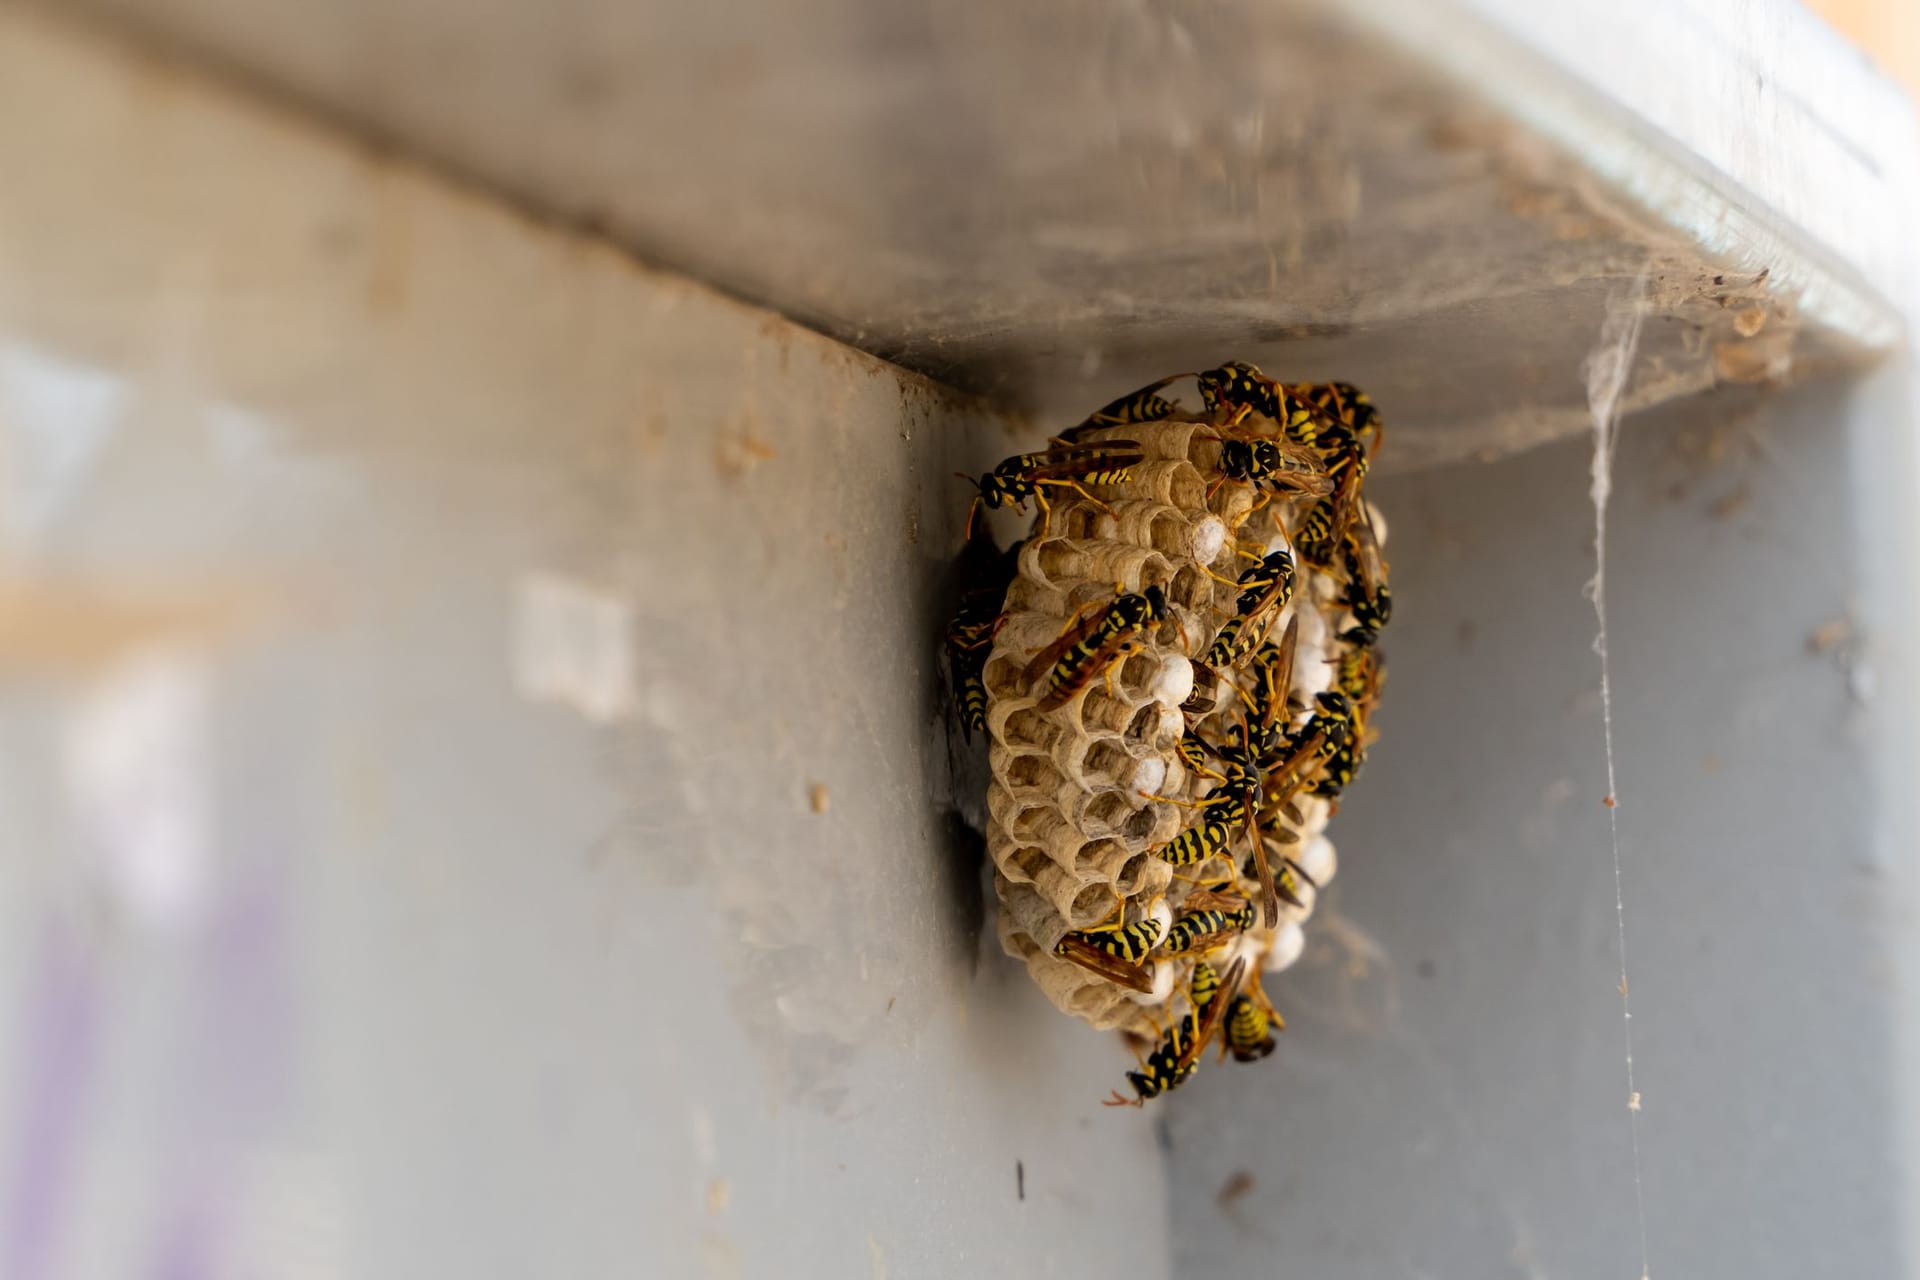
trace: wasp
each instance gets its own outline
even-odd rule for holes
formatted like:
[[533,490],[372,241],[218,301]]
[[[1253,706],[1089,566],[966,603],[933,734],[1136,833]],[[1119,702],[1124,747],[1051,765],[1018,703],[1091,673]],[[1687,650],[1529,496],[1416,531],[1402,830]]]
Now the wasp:
[[1141,1070],[1127,1073],[1126,1077],[1136,1096],[1128,1099],[1116,1091],[1105,1103],[1110,1106],[1138,1106],[1185,1083],[1196,1070],[1202,1052],[1224,1022],[1224,1012],[1246,973],[1246,960],[1237,961],[1223,978],[1203,961],[1197,962],[1188,987],[1191,1009],[1141,1065]]
[[1367,453],[1352,432],[1335,424],[1325,424],[1311,432],[1312,447],[1320,454],[1332,482],[1330,492],[1319,498],[1303,515],[1293,531],[1293,541],[1302,558],[1319,568],[1328,568],[1343,548],[1346,532],[1364,510],[1359,491],[1368,468]]
[[1184,1084],[1197,1068],[1197,1054],[1188,1054],[1197,1028],[1190,1015],[1182,1021],[1141,1064],[1141,1070],[1126,1072],[1126,1078],[1137,1096],[1127,1099],[1116,1090],[1104,1103],[1109,1106],[1143,1106],[1145,1102]]
[[1270,1055],[1275,1047],[1274,1032],[1285,1030],[1284,1020],[1269,1006],[1256,978],[1253,993],[1237,993],[1228,1001],[1225,1013],[1225,1046],[1236,1061],[1245,1062],[1257,1061]]
[[1372,645],[1391,618],[1392,602],[1384,563],[1369,515],[1363,510],[1349,525],[1342,541],[1347,583],[1340,600],[1353,614],[1354,625],[1339,637],[1361,648]]
[[1377,410],[1365,393],[1350,383],[1336,382],[1320,384],[1290,384],[1285,388],[1291,395],[1312,405],[1326,417],[1346,427],[1373,452],[1377,452],[1384,435],[1384,427]]
[[1291,533],[1292,544],[1300,559],[1320,569],[1331,567],[1337,551],[1338,508],[1335,501],[1329,497],[1316,500],[1302,513]]
[[[1303,908],[1305,904],[1299,893],[1301,881],[1312,882],[1291,858],[1267,848],[1265,844],[1284,845],[1288,842],[1285,836],[1295,833],[1286,833],[1270,836],[1262,835],[1263,844],[1257,852],[1248,856],[1244,870],[1247,875],[1257,876],[1260,856],[1271,859],[1271,864],[1279,868],[1273,874],[1275,891],[1279,899],[1295,907]],[[1263,822],[1268,815],[1279,811],[1270,809],[1262,814]]]
[[1128,481],[1132,467],[1144,460],[1144,452],[1134,440],[1116,440],[1064,446],[1008,458],[976,481],[960,472],[959,477],[977,485],[978,493],[970,507],[965,532],[970,540],[977,513],[983,506],[991,510],[1011,505],[1024,511],[1025,499],[1032,497],[1041,509],[1043,534],[1051,511],[1045,492],[1050,488],[1070,488],[1101,507],[1106,506],[1087,489],[1087,485],[1111,486]]
[[1277,919],[1278,893],[1266,859],[1264,842],[1260,837],[1259,815],[1268,805],[1263,782],[1263,765],[1248,754],[1244,733],[1237,728],[1229,733],[1229,741],[1215,751],[1224,771],[1213,775],[1221,780],[1215,792],[1196,802],[1142,792],[1145,797],[1198,809],[1205,814],[1200,822],[1181,831],[1172,841],[1150,852],[1174,866],[1197,865],[1227,851],[1236,828],[1244,825],[1252,831],[1257,875],[1261,885],[1264,917],[1270,927]]
[[1232,361],[1221,366],[1195,375],[1198,391],[1209,412],[1217,415],[1223,410],[1242,416],[1255,411],[1287,429],[1295,414],[1308,414],[1311,409],[1292,398],[1281,385],[1268,378],[1256,367],[1246,362]]
[[[1325,463],[1328,473],[1337,477],[1341,470],[1352,464],[1359,439],[1355,430],[1341,418],[1338,408],[1329,409],[1321,403],[1321,387],[1346,384],[1281,384],[1269,378],[1252,364],[1235,361],[1195,376],[1200,394],[1209,411],[1217,415],[1224,410],[1238,419],[1255,412],[1277,423],[1289,443],[1314,451]],[[1358,449],[1358,464],[1364,472],[1366,452]]]
[[1141,643],[1147,631],[1170,617],[1163,589],[1149,584],[1141,593],[1121,593],[1098,613],[1072,621],[1060,637],[1031,660],[1023,677],[1030,689],[1044,681],[1044,691],[1039,704],[1042,710],[1055,710],[1096,677],[1108,673],[1112,666]]
[[1189,729],[1176,744],[1176,752],[1189,768],[1197,772],[1210,771],[1208,767],[1212,757],[1212,748],[1195,732]]
[[1385,664],[1376,648],[1355,646],[1344,652],[1336,662],[1335,689],[1346,697],[1350,704],[1351,726],[1343,741],[1336,741],[1318,777],[1304,788],[1307,793],[1337,799],[1365,763],[1367,750],[1379,733],[1368,721],[1378,704],[1385,677]]
[[1239,594],[1236,601],[1236,612],[1240,614],[1252,613],[1261,607],[1269,592],[1279,591],[1281,605],[1292,598],[1295,580],[1295,563],[1290,552],[1283,547],[1266,554],[1252,567],[1243,572],[1235,584]]
[[[1205,668],[1232,667],[1260,645],[1273,620],[1292,600],[1295,582],[1291,555],[1283,549],[1270,554],[1260,565],[1243,576],[1242,582],[1252,580],[1253,584],[1243,591],[1236,604],[1237,612],[1221,628],[1201,661]],[[1278,571],[1279,557],[1285,557],[1285,572]],[[1277,566],[1275,572],[1267,573],[1266,566],[1271,562]]]
[[1241,897],[1202,890],[1189,895],[1185,905],[1187,909],[1173,922],[1161,947],[1163,954],[1173,955],[1210,950],[1228,939],[1253,927],[1256,915],[1253,905]]
[[[984,730],[987,701],[984,672],[993,642],[1006,618],[1003,609],[1006,590],[1014,577],[1023,542],[1016,542],[1004,552],[993,554],[990,539],[970,540],[967,551],[972,585],[962,593],[960,603],[946,631],[945,645],[954,697],[960,709],[963,730],[968,738]],[[981,564],[990,553],[995,558]]]
[[[1368,401],[1363,412],[1358,405],[1366,399],[1355,390],[1358,401],[1350,403],[1338,395],[1321,394],[1322,387],[1350,386],[1346,384],[1280,384],[1268,378],[1250,363],[1233,362],[1195,376],[1200,394],[1209,411],[1217,416],[1224,411],[1236,421],[1250,413],[1260,413],[1279,425],[1287,441],[1316,455],[1332,485],[1328,514],[1336,537],[1352,515],[1368,465],[1369,453],[1362,441],[1359,424],[1364,420],[1376,432],[1379,418]],[[1341,420],[1343,411],[1353,416],[1353,426]],[[1315,564],[1325,564],[1323,560],[1308,557]]]
[[961,710],[962,726],[969,738],[976,732],[984,732],[987,701],[984,672],[993,641],[1005,616],[1000,610],[1002,595],[993,591],[978,591],[965,596],[946,632],[946,648],[955,694]]
[[1244,821],[1245,815],[1232,806],[1232,801],[1222,799],[1222,808],[1199,823],[1183,830],[1167,843],[1153,850],[1152,854],[1174,866],[1190,866],[1202,863],[1226,851],[1235,829]]
[[1203,959],[1197,960],[1189,980],[1188,993],[1192,1017],[1204,1016],[1221,989],[1222,982],[1219,973]]
[[1153,982],[1141,965],[1159,939],[1162,924],[1150,917],[1123,927],[1067,932],[1054,947],[1055,954],[1116,983],[1142,993],[1151,992]]
[[[1227,850],[1235,828],[1243,824],[1250,828],[1264,922],[1271,927],[1276,921],[1281,897],[1299,904],[1291,881],[1284,896],[1270,865],[1260,831],[1261,813],[1290,799],[1291,793],[1272,799],[1265,790],[1265,775],[1276,762],[1268,757],[1300,755],[1294,764],[1304,763],[1330,729],[1332,720],[1310,721],[1299,733],[1319,735],[1297,745],[1286,727],[1299,623],[1291,621],[1281,643],[1264,649],[1255,666],[1256,690],[1253,696],[1257,721],[1230,729],[1225,744],[1211,753],[1221,761],[1222,772],[1202,771],[1221,780],[1216,792],[1197,802],[1172,801],[1201,809],[1207,816],[1152,853],[1175,866],[1195,865]],[[1263,590],[1270,593],[1281,589],[1277,580]],[[1235,615],[1232,624],[1252,615]]]
[[1267,761],[1253,755],[1248,744],[1249,733],[1237,727],[1229,733],[1229,743],[1220,750],[1228,777],[1221,788],[1236,819],[1248,827],[1251,838],[1253,872],[1260,888],[1262,918],[1267,928],[1277,924],[1279,901],[1283,898],[1295,905],[1300,905],[1296,887],[1283,863],[1284,891],[1281,878],[1274,874],[1261,827],[1263,813],[1284,803],[1291,798],[1270,796],[1265,787]]
[[1248,668],[1254,685],[1248,697],[1254,715],[1246,734],[1248,746],[1256,758],[1265,759],[1272,756],[1285,735],[1293,706],[1290,693],[1298,639],[1298,618],[1291,620],[1279,644],[1267,644],[1257,651]]
[[1302,789],[1307,794],[1332,799],[1338,798],[1356,775],[1365,758],[1365,744],[1358,732],[1350,730],[1341,736],[1332,750],[1325,755],[1320,768]]
[[1189,375],[1177,374],[1159,380],[1115,400],[1090,414],[1083,422],[1054,438],[1064,444],[1076,444],[1085,433],[1098,429],[1164,420],[1179,412],[1178,405],[1157,393],[1165,386]]
[[1335,482],[1312,449],[1268,438],[1243,439],[1228,437],[1222,441],[1218,464],[1222,476],[1209,491],[1209,498],[1224,482],[1233,481],[1265,493],[1295,493],[1319,496],[1331,492]]
[[1351,705],[1356,723],[1363,723],[1377,704],[1385,678],[1385,663],[1377,648],[1354,646],[1342,653],[1335,663],[1334,687],[1346,697]]
[[985,732],[988,697],[984,679],[985,666],[990,652],[990,642],[969,645],[950,628],[947,638],[947,652],[953,689],[959,708],[964,735],[970,741],[974,734]]
[[1337,800],[1365,762],[1367,749],[1377,734],[1365,721],[1371,704],[1351,706],[1349,723],[1335,732],[1330,732],[1322,746],[1320,767],[1301,789],[1307,794]]
[[[1351,776],[1354,735],[1354,708],[1347,696],[1336,688],[1316,695],[1316,708],[1305,724],[1288,735],[1279,759],[1261,762],[1268,777],[1277,781],[1277,787],[1265,796],[1268,806],[1284,803],[1304,788],[1311,794],[1335,795]],[[1329,783],[1315,776],[1315,770],[1330,765],[1336,777],[1332,792],[1322,789]]]

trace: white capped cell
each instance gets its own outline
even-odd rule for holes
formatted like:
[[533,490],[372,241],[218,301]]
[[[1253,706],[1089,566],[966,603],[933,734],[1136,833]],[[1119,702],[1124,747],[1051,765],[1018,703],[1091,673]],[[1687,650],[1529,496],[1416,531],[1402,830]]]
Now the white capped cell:
[[1194,685],[1194,672],[1190,660],[1177,653],[1169,653],[1161,656],[1159,666],[1148,686],[1149,695],[1163,706],[1177,708],[1191,695]]
[[1275,934],[1273,944],[1264,958],[1263,967],[1266,972],[1277,972],[1285,970],[1297,962],[1304,950],[1305,942],[1304,932],[1299,922],[1291,922],[1282,926]]
[[1229,534],[1225,522],[1216,516],[1208,515],[1192,524],[1189,533],[1189,553],[1195,561],[1201,564],[1212,564],[1226,547]]
[[1332,880],[1337,872],[1338,863],[1333,843],[1324,836],[1317,836],[1305,841],[1300,847],[1295,859],[1301,870],[1317,884],[1324,886]]

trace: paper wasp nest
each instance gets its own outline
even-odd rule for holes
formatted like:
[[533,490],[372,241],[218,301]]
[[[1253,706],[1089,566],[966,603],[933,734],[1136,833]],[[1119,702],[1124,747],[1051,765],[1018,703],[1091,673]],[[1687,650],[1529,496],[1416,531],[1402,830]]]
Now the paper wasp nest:
[[[1068,487],[1050,490],[1051,513],[1022,548],[984,674],[991,766],[988,845],[996,870],[1000,939],[1059,1008],[1099,1028],[1119,1028],[1153,1039],[1184,1000],[1193,957],[1148,960],[1152,993],[1133,992],[1053,953],[1064,932],[1155,917],[1162,936],[1196,886],[1153,852],[1195,821],[1198,810],[1149,796],[1195,801],[1210,789],[1175,750],[1189,724],[1182,710],[1197,679],[1187,654],[1200,654],[1236,611],[1236,581],[1255,555],[1283,547],[1312,498],[1263,498],[1243,483],[1221,482],[1219,429],[1202,420],[1181,418],[1100,428],[1083,439],[1136,441],[1145,457],[1125,482],[1100,486],[1100,505]],[[1076,614],[1154,584],[1165,593],[1170,619],[1148,632],[1143,646],[1053,710],[1044,710],[1026,671],[1035,654],[1057,640]],[[1335,873],[1335,852],[1324,835],[1329,802],[1301,795],[1292,819],[1267,830],[1271,848],[1290,857],[1301,873],[1297,905],[1282,902],[1276,927],[1256,923],[1211,958],[1217,968],[1244,957],[1253,972],[1282,969],[1299,957],[1315,891]],[[1293,599],[1266,634],[1277,639],[1293,618],[1299,623],[1291,692],[1307,708],[1333,681],[1333,641],[1343,617],[1337,581],[1297,557]]]

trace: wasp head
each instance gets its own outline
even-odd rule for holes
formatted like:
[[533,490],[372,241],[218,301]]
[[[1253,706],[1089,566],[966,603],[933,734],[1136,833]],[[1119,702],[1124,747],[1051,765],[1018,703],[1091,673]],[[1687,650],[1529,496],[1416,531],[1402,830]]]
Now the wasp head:
[[980,498],[984,505],[991,509],[997,510],[1003,506],[1018,502],[1021,496],[1013,485],[1009,483],[1009,478],[996,471],[983,474],[978,482]]

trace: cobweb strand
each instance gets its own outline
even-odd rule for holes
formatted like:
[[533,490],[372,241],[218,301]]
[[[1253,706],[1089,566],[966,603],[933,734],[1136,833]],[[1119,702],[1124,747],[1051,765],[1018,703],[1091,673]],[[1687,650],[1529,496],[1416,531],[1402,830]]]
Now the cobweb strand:
[[1641,1280],[1649,1280],[1650,1264],[1639,1124],[1641,1099],[1636,1084],[1622,862],[1620,848],[1606,589],[1607,517],[1620,404],[1632,366],[1645,309],[1647,277],[1643,271],[1627,298],[1610,306],[1598,342],[1585,363],[1586,391],[1594,432],[1590,493],[1594,514],[1595,571],[1586,592],[1593,605],[1598,627],[1593,648],[1599,659],[1601,703],[1607,786],[1606,798],[1614,886],[1628,1116],[1642,1273]]

